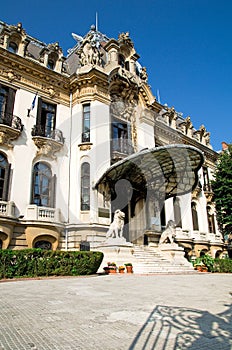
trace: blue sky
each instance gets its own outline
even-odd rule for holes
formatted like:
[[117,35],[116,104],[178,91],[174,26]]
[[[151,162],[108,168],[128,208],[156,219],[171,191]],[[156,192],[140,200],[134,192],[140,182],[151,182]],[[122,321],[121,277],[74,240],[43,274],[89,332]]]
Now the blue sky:
[[146,67],[149,75],[149,84],[155,96],[159,90],[161,102],[175,107],[178,112],[182,112],[184,117],[190,115],[195,129],[203,123],[211,135],[211,142],[214,150],[221,150],[221,141],[232,142],[232,110],[230,105],[232,101],[232,45],[231,41],[232,31],[232,0],[157,0],[131,1],[119,0],[115,1],[105,0],[72,0],[60,1],[28,0],[20,1],[12,0],[1,3],[0,20],[10,24],[16,24],[20,21],[28,34],[46,43],[58,41],[63,49],[65,56],[68,48],[74,47],[75,42],[71,35],[72,32],[84,36],[95,21],[95,13],[98,12],[98,29],[109,37],[117,38],[119,33],[129,31],[140,58],[139,62]]

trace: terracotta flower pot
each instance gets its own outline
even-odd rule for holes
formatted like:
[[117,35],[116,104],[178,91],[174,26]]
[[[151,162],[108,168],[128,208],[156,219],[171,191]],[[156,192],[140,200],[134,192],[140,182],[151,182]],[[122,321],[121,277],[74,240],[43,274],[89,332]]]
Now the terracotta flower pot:
[[133,266],[126,266],[127,273],[133,273]]

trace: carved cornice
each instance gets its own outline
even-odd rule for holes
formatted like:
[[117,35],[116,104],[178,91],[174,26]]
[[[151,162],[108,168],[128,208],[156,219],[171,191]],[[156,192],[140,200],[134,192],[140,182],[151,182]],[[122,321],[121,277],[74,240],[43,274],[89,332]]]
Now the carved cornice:
[[175,142],[193,146],[199,149],[203,152],[206,159],[206,162],[209,163],[210,161],[211,166],[214,166],[216,162],[218,157],[218,153],[210,148],[204,145],[198,141],[186,135],[185,135],[179,130],[174,129],[170,127],[162,122],[158,120],[156,120],[155,131],[155,137],[159,139],[159,135],[163,136],[167,139],[167,144],[171,143],[175,143]]
[[1,66],[0,71],[1,79],[7,83],[14,82],[14,85],[19,88],[21,87],[34,92],[37,91],[42,96],[49,98],[54,98],[54,102],[61,102],[65,104],[65,105],[69,105],[69,77],[65,74],[58,73],[54,71],[48,69],[29,58],[17,55],[17,60],[14,54],[0,47],[0,56]]
[[98,100],[104,103],[109,104],[110,102],[110,98],[108,90],[108,78],[106,74],[99,70],[94,68],[87,72],[77,75],[71,76],[70,88],[73,92],[74,99],[73,104],[88,100]]

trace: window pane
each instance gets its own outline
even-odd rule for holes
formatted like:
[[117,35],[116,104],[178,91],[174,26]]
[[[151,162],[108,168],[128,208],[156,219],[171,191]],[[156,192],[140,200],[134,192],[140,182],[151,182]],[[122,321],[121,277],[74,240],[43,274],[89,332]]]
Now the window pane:
[[83,127],[82,138],[82,142],[90,142],[90,104],[85,104],[87,105],[83,105]]
[[81,210],[89,210],[90,208],[90,167],[89,163],[86,162],[82,164],[81,169]]
[[18,47],[16,43],[12,42],[10,42],[8,47],[8,51],[15,53],[17,53],[18,49]]
[[51,185],[52,175],[51,170],[49,166],[43,163],[38,163],[34,166],[33,187],[33,195],[32,202],[37,205],[44,206],[50,206],[51,204]]

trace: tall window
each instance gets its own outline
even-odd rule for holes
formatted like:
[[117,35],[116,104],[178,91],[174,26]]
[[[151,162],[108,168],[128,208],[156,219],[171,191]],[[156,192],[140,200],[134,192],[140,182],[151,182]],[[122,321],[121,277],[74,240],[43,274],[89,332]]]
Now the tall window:
[[38,102],[37,120],[36,125],[36,134],[40,136],[48,137],[52,137],[55,129],[56,115],[56,105],[48,103],[43,101],[39,97]]
[[125,122],[119,121],[114,121],[113,124],[113,135],[112,150],[118,152],[127,154],[131,154],[133,152],[132,150],[131,135],[131,131],[130,124]]
[[52,207],[54,207],[55,201],[55,176],[52,176],[52,173],[50,168],[47,164],[40,162],[39,162],[34,165],[33,172],[33,177],[32,200],[32,204],[35,204],[39,206]]
[[84,162],[81,167],[81,210],[85,211],[90,209],[90,164],[86,162]]
[[90,142],[90,104],[84,104],[83,107],[83,119],[82,136],[82,142]]
[[1,153],[0,154],[0,200],[7,201],[8,199],[9,183],[10,169],[10,165],[8,162],[6,157]]
[[181,213],[180,202],[179,198],[175,197],[173,198],[174,214],[174,218],[176,226],[177,227],[182,227]]
[[191,204],[192,218],[193,226],[193,230],[199,230],[198,217],[197,211],[197,207],[195,202],[192,202]]
[[14,103],[15,97],[15,90],[0,84],[0,123],[3,124],[10,126],[11,126],[12,122],[13,114]]

